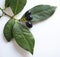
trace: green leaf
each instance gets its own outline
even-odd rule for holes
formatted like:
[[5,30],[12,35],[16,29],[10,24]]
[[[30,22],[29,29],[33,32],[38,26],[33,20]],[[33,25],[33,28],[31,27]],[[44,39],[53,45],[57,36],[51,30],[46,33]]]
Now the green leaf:
[[51,15],[52,17],[52,15],[55,11],[56,7],[48,5],[39,5],[37,6],[36,6],[29,10],[30,13],[31,11],[31,17],[33,18],[32,21],[32,22],[43,21],[50,17]]
[[5,7],[11,7],[12,10],[15,15],[19,13],[24,7],[26,3],[26,0],[6,0],[5,5]]
[[18,22],[16,22],[13,28],[13,35],[18,45],[22,47],[24,49],[28,51],[33,54],[34,46],[34,42],[35,44],[34,38],[32,34],[27,27]]
[[5,7],[9,7],[10,3],[11,0],[5,0]]
[[11,39],[13,38],[12,32],[13,26],[15,22],[15,20],[14,19],[10,19],[6,24],[4,28],[4,35],[6,39],[8,42],[12,40]]
[[22,10],[26,3],[26,0],[11,0],[11,2],[10,6],[12,10],[15,15],[17,14]]

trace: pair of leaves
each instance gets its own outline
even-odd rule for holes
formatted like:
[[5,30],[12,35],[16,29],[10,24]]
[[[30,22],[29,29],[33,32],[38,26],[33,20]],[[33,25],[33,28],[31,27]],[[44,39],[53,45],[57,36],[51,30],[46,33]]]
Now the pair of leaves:
[[5,0],[5,7],[8,8],[6,7],[11,7],[12,10],[15,16],[17,14],[22,10],[26,3],[26,0]]
[[[51,16],[52,16],[55,11],[56,7],[48,5],[40,5],[36,6],[29,10],[27,11],[31,12],[31,17],[34,19],[31,20],[32,22],[43,21],[50,17]],[[23,19],[25,17],[25,13],[24,15]]]
[[9,41],[13,38],[15,38],[16,41],[18,45],[22,47],[24,49],[28,51],[33,54],[34,44],[35,43],[33,35],[31,33],[27,27],[18,22],[13,19],[10,19],[6,24],[4,30],[4,34],[7,40],[8,41]]

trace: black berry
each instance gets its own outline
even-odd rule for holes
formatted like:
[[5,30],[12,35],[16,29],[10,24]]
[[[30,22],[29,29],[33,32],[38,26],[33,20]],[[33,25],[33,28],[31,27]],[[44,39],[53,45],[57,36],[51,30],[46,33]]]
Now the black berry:
[[27,21],[31,21],[32,19],[32,17],[31,16],[27,16],[26,19]]
[[32,28],[32,23],[30,22],[26,22],[26,26],[29,28]]
[[30,14],[32,13],[28,11],[25,13],[25,17],[32,15]]

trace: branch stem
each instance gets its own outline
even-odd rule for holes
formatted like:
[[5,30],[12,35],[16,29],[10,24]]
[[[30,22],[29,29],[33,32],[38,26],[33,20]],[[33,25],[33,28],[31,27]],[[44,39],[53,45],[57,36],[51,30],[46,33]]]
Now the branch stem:
[[9,15],[4,12],[4,11],[5,10],[0,8],[0,11],[1,9],[3,13],[2,15],[3,17],[3,14],[9,17],[18,21],[22,22],[26,22],[26,19],[24,18],[22,18],[18,20],[14,18],[14,17]]
[[2,9],[3,14],[7,15],[8,17],[12,18],[14,17],[10,16],[3,11],[5,10],[0,8],[1,11]]

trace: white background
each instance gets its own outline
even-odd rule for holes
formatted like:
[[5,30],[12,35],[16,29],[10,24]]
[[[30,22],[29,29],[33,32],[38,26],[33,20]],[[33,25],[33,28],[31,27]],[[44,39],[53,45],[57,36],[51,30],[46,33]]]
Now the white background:
[[[21,17],[23,14],[25,12],[29,9],[33,7],[34,6],[41,4],[52,5],[53,6],[57,6],[57,8],[53,16],[52,15],[49,19],[42,22],[34,25],[32,29],[30,29],[33,34],[35,39],[35,43],[34,54],[32,55],[28,52],[19,47],[16,43],[15,40],[10,41],[12,42],[7,42],[4,37],[3,33],[3,29],[5,24],[9,19],[7,16],[3,16],[0,20],[0,57],[60,57],[60,0],[28,0],[26,5],[22,12],[17,15],[16,18],[21,18]],[[0,0],[0,7],[3,8],[4,8],[4,1],[6,0]]]

